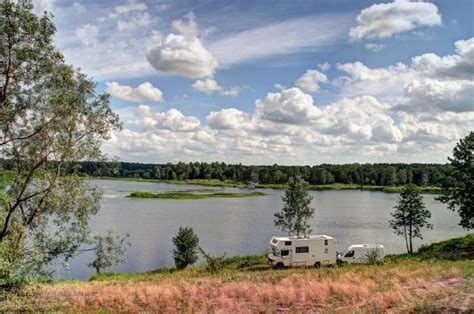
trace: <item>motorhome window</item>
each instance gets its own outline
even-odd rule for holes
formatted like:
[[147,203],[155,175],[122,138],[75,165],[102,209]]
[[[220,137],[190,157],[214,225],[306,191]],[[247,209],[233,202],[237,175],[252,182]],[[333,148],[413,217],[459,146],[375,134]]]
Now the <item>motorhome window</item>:
[[285,246],[291,246],[292,244],[292,242],[290,241],[285,241]]
[[307,247],[296,247],[296,253],[308,253],[309,251],[309,247],[305,246]]
[[276,239],[272,239],[272,243],[275,244],[279,241]]
[[326,240],[328,239],[324,240],[324,245],[327,246],[328,244],[328,240]]
[[329,249],[325,248],[325,254],[328,254],[328,250]]
[[281,250],[281,256],[283,257],[284,256],[288,256],[289,254],[289,250]]
[[350,251],[347,253],[346,253],[345,257],[353,257],[354,255],[354,251],[352,251],[354,250]]

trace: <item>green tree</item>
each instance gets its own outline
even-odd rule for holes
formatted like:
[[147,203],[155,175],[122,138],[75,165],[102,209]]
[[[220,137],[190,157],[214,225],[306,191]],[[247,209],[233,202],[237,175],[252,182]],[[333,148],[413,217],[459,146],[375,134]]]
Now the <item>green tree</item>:
[[183,269],[190,265],[194,264],[198,258],[198,251],[199,239],[192,228],[188,227],[180,227],[176,236],[172,238],[172,241],[175,247],[175,248],[172,252],[176,267],[179,269]]
[[312,231],[308,222],[314,216],[315,208],[309,207],[312,199],[307,190],[308,185],[301,177],[298,176],[289,178],[288,184],[288,188],[282,198],[284,205],[283,210],[274,214],[275,219],[274,220],[275,226],[288,233],[288,234],[305,235]]
[[430,211],[425,208],[419,188],[416,186],[411,184],[404,187],[399,197],[398,204],[394,207],[395,211],[391,214],[392,218],[389,223],[391,227],[397,235],[402,235],[405,240],[407,252],[411,255],[413,252],[413,239],[418,238],[422,239],[420,228],[424,227],[431,228],[433,227],[428,221],[431,217]]
[[87,265],[94,268],[98,274],[104,270],[114,265],[123,263],[124,259],[121,257],[126,253],[125,247],[126,245],[130,246],[130,242],[125,242],[129,235],[128,234],[122,238],[115,236],[111,230],[109,230],[103,235],[95,235],[94,238],[96,245],[93,249],[88,249],[95,253],[95,259]]
[[449,157],[450,165],[450,171],[447,172],[446,176],[442,181],[442,189],[443,195],[437,199],[448,205],[448,209],[459,212],[460,220],[459,225],[468,230],[474,228],[474,132],[471,131],[469,135],[459,141],[453,150],[453,158]]
[[101,143],[109,138],[111,132],[119,127],[118,116],[113,113],[109,105],[109,96],[105,94],[98,95],[95,90],[96,84],[80,72],[64,62],[63,56],[53,45],[55,26],[46,12],[41,18],[35,15],[30,1],[19,1],[2,0],[0,4],[0,154],[13,165],[13,177],[8,187],[3,191],[0,206],[0,285],[21,284],[20,278],[41,279],[51,276],[50,264],[59,258],[69,259],[86,246],[93,246],[95,242],[89,224],[90,217],[100,210],[101,193],[96,187],[92,187],[75,175],[78,160],[104,160],[100,147]]

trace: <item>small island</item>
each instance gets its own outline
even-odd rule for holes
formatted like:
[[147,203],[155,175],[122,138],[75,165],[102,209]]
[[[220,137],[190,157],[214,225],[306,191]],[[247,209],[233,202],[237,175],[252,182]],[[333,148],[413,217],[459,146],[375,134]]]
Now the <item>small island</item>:
[[134,198],[164,199],[183,200],[191,200],[213,198],[235,198],[252,197],[263,196],[267,193],[259,192],[235,193],[227,192],[206,192],[206,193],[191,191],[182,191],[160,192],[139,191],[135,191],[130,193],[127,197]]

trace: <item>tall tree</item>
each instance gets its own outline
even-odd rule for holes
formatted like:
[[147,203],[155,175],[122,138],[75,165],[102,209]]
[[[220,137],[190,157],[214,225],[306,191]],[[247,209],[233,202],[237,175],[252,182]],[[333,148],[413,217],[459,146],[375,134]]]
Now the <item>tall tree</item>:
[[299,176],[289,178],[288,184],[288,188],[282,198],[284,205],[283,210],[274,214],[274,224],[283,231],[289,233],[287,234],[306,235],[312,231],[308,222],[312,218],[314,217],[315,208],[309,207],[312,199],[307,190],[308,184]]
[[453,150],[453,158],[449,157],[451,171],[448,171],[444,179],[441,179],[443,195],[438,198],[441,202],[448,204],[449,210],[457,211],[460,216],[460,220],[459,225],[466,229],[474,229],[474,133],[472,130],[469,135],[459,141]]
[[94,245],[94,236],[89,226],[90,217],[99,211],[101,192],[96,188],[90,186],[73,174],[77,161],[102,159],[100,144],[107,139],[111,131],[119,127],[118,116],[114,114],[109,106],[109,96],[105,94],[98,95],[95,90],[96,84],[77,70],[65,63],[62,55],[53,45],[55,26],[46,12],[41,18],[35,15],[30,1],[22,0],[15,1],[3,0],[0,4],[0,154],[12,163],[14,174],[12,181],[4,191],[0,203],[0,262],[2,269],[0,276],[0,284],[9,284],[15,279],[23,276],[42,277],[50,274],[49,264],[60,257],[70,258],[85,244]]
[[391,227],[397,235],[402,235],[405,240],[407,252],[411,255],[413,252],[413,239],[418,238],[422,239],[420,228],[424,227],[431,228],[433,227],[428,221],[431,216],[430,211],[425,208],[419,188],[416,186],[411,184],[404,187],[399,197],[398,204],[394,207],[395,211],[391,214],[392,218],[389,223]]
[[179,269],[183,269],[190,265],[194,264],[198,258],[198,251],[199,239],[192,228],[188,227],[180,227],[176,236],[172,238],[172,241],[175,247],[175,248],[172,252],[176,267]]

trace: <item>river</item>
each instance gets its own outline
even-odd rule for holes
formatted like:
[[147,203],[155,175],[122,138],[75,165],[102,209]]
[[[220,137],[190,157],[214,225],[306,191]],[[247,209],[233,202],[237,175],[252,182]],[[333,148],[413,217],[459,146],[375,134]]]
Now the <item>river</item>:
[[[181,225],[193,227],[200,239],[200,245],[214,255],[221,255],[226,251],[226,256],[243,255],[269,251],[269,241],[273,235],[282,235],[273,225],[273,214],[282,208],[282,190],[257,189],[269,195],[259,197],[218,199],[182,200],[133,199],[124,197],[133,190],[156,191],[171,191],[193,189],[203,189],[202,186],[168,184],[164,183],[106,180],[91,180],[90,184],[99,186],[103,191],[102,210],[91,221],[93,229],[99,233],[111,228],[118,234],[129,233],[132,246],[128,248],[124,264],[112,268],[113,271],[140,272],[173,265],[171,239]],[[313,198],[312,206],[316,208],[315,218],[311,222],[314,234],[326,234],[336,238],[339,252],[352,243],[382,243],[388,253],[400,253],[406,249],[403,238],[394,234],[389,226],[390,213],[399,195],[380,192],[358,191],[309,191]],[[443,240],[466,234],[457,224],[459,218],[456,213],[447,210],[445,205],[435,200],[434,195],[426,194],[424,198],[425,205],[432,213],[431,223],[435,226],[433,230],[422,230],[424,240],[415,240],[415,245]],[[94,271],[86,266],[94,256],[88,253],[83,253],[70,262],[68,270],[58,267],[54,277],[86,279]],[[252,189],[222,188],[227,192],[248,192]]]

